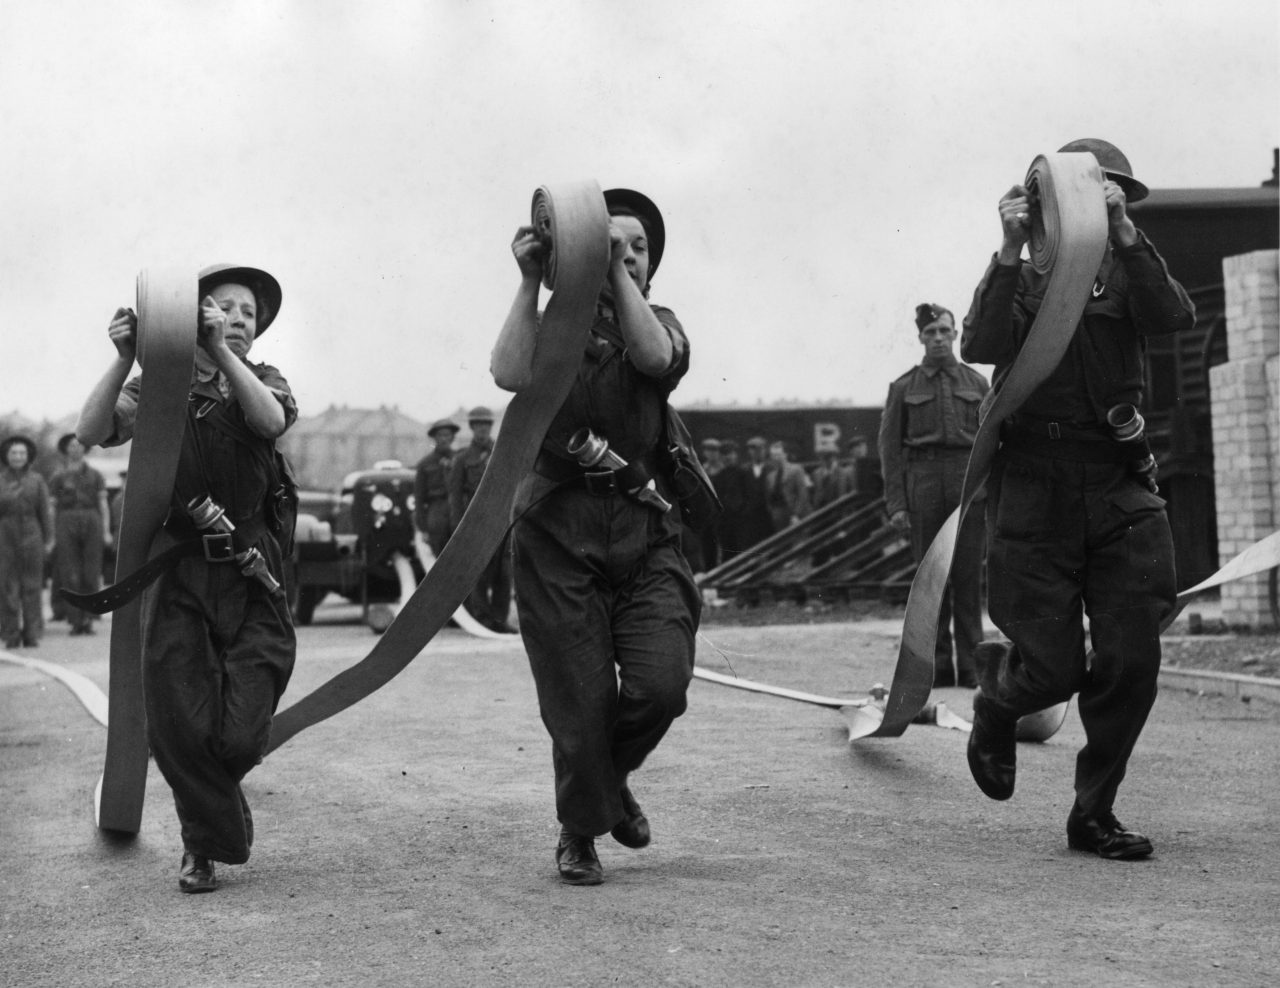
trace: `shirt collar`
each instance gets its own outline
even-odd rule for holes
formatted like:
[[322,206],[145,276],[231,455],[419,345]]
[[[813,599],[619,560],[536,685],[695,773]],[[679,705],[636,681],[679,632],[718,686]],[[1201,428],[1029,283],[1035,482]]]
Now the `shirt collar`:
[[934,378],[939,371],[944,371],[947,375],[953,379],[958,379],[958,359],[952,354],[939,363],[933,363],[925,362],[920,365],[927,377]]

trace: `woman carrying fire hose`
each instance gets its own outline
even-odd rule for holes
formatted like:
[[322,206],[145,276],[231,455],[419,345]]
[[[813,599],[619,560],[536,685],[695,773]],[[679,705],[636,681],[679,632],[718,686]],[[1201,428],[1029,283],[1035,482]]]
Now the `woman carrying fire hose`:
[[[199,329],[184,432],[169,516],[152,552],[177,551],[172,564],[145,590],[141,606],[143,686],[149,747],[173,793],[184,845],[178,887],[189,894],[216,890],[214,862],[245,863],[253,840],[252,817],[239,783],[266,752],[273,713],[291,675],[297,646],[293,626],[279,582],[283,577],[281,540],[293,535],[284,502],[289,496],[274,442],[295,420],[298,412],[287,382],[277,369],[245,359],[256,338],[268,329],[280,308],[281,290],[273,276],[253,268],[217,264],[199,273]],[[131,309],[118,308],[107,330],[117,355],[83,406],[76,433],[84,444],[119,445],[133,436],[143,378],[127,379],[137,354],[138,318]]]
[[[575,383],[548,430],[533,472],[526,477],[515,497],[514,568],[520,628],[533,671],[542,717],[552,739],[557,813],[562,828],[555,854],[561,881],[577,885],[599,885],[604,875],[593,839],[607,832],[626,847],[641,848],[650,843],[650,826],[627,781],[684,710],[694,662],[694,638],[700,615],[700,597],[680,547],[681,517],[674,498],[666,438],[667,398],[689,368],[689,343],[673,311],[647,302],[649,285],[661,259],[665,236],[663,218],[651,199],[631,190],[615,189],[603,193],[610,218],[610,262]],[[522,279],[492,355],[492,372],[498,386],[516,393],[529,384],[538,337],[538,294],[547,247],[533,226],[521,226],[511,247]]]

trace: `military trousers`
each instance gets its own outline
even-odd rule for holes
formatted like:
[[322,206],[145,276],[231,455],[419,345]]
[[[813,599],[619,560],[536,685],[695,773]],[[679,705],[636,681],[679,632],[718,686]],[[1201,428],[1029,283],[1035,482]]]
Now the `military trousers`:
[[[975,674],[974,649],[984,638],[982,619],[982,571],[984,540],[983,505],[977,502],[969,511],[957,537],[950,578],[942,597],[935,642],[935,678],[941,682],[970,681]],[[952,512],[959,506],[969,451],[958,449],[937,451],[938,455],[910,455],[904,477],[913,555],[919,563]]]

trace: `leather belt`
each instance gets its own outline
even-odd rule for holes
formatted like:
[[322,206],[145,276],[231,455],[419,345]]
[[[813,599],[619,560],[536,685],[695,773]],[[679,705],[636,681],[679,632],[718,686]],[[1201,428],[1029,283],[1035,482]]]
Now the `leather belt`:
[[99,615],[117,610],[132,600],[163,573],[175,567],[180,560],[203,555],[206,561],[213,564],[235,562],[236,554],[254,546],[268,531],[265,519],[260,515],[237,524],[233,533],[202,533],[190,525],[165,524],[165,528],[181,540],[111,586],[93,594],[78,594],[63,589],[60,596],[77,607]]
[[1019,427],[1011,428],[1007,426],[1002,433],[1002,448],[1020,453],[1079,463],[1114,464],[1127,464],[1135,458],[1135,452],[1107,439],[1050,438],[1046,435],[1027,431]]
[[1015,432],[1030,438],[1038,438],[1056,441],[1066,439],[1087,442],[1112,442],[1111,436],[1104,426],[1082,426],[1032,415],[1018,414],[1005,421],[1001,435],[1007,436]]
[[531,384],[512,398],[488,466],[460,524],[425,578],[365,659],[342,672],[275,717],[268,749],[273,750],[302,730],[341,711],[385,685],[417,656],[470,592],[504,536],[517,485],[530,470],[556,412],[566,400],[581,362],[600,289],[606,277],[609,254],[608,218],[601,190],[594,181],[539,188],[532,199],[533,227],[549,234],[550,252],[544,265],[545,280],[552,293],[541,319]]
[[984,483],[999,445],[1001,423],[1016,411],[1061,360],[1080,319],[1107,246],[1108,229],[1101,169],[1091,153],[1071,152],[1038,156],[1032,163],[1024,184],[1041,205],[1034,214],[1029,250],[1030,262],[1037,272],[1050,274],[1045,296],[1021,351],[995,392],[979,428],[966,471],[960,506],[946,521],[920,563],[909,594],[898,661],[882,717],[873,706],[851,711],[850,738],[900,736],[923,708],[932,690],[934,648],[944,591],[949,578],[960,522]]
[[[144,269],[137,277],[137,358],[144,371],[130,453],[117,550],[117,574],[135,572],[147,562],[153,540],[168,512],[186,420],[186,407],[195,353],[198,312],[198,280],[194,271],[175,269]],[[125,603],[113,616],[110,647],[107,744],[102,778],[97,789],[96,817],[99,828],[133,834],[140,828],[148,762],[142,689],[140,607],[136,598]]]
[[654,476],[652,466],[656,456],[651,454],[637,461],[628,461],[627,466],[619,470],[585,470],[577,462],[558,456],[544,448],[540,451],[533,468],[536,473],[559,484],[584,488],[591,496],[606,497],[622,494],[643,485]]

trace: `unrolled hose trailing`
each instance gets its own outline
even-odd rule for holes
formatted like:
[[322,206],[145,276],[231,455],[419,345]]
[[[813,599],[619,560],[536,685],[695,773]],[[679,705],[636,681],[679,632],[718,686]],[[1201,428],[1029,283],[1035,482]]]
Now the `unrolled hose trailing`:
[[374,692],[405,668],[449,619],[472,588],[503,538],[517,484],[530,470],[553,417],[567,396],[579,366],[609,259],[608,219],[602,192],[594,181],[539,188],[532,199],[532,223],[549,249],[544,258],[544,279],[553,292],[541,319],[531,385],[512,398],[483,478],[459,525],[428,574],[368,655],[278,715],[272,726],[270,749],[276,748],[307,727],[336,714]]

